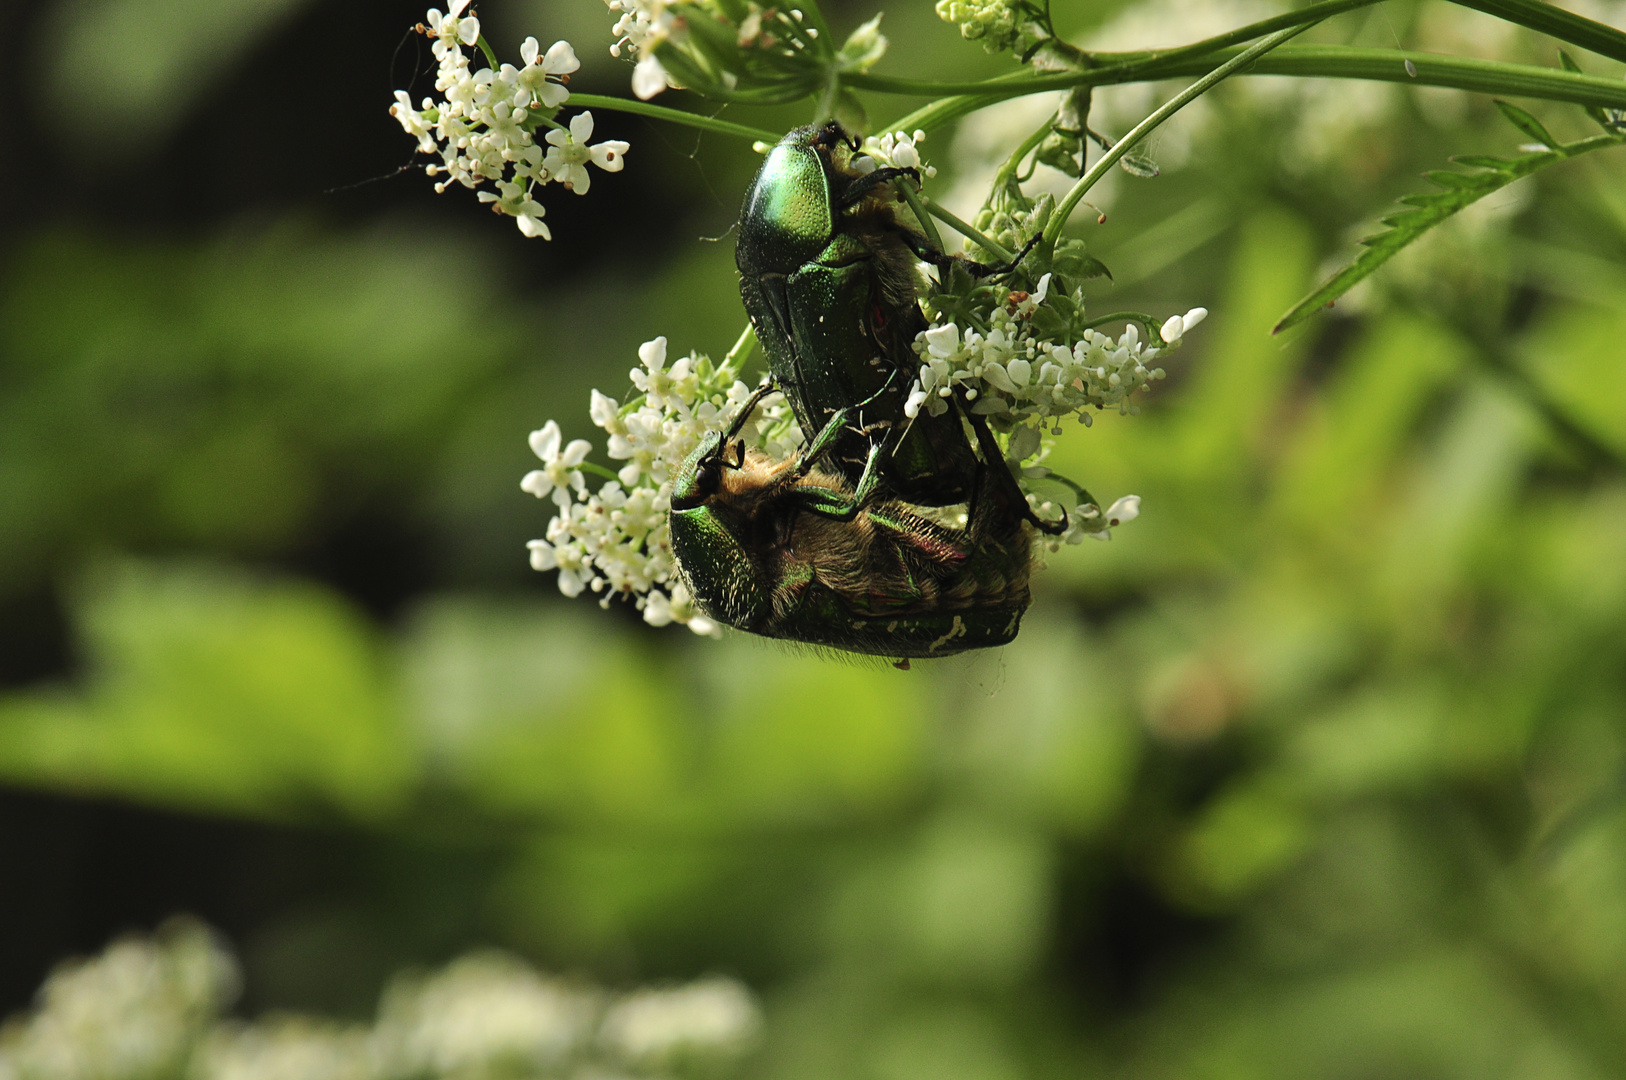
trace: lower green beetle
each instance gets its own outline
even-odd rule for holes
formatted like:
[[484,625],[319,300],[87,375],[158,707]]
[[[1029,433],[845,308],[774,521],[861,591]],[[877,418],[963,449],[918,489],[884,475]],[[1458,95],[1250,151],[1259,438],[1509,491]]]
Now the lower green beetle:
[[880,443],[871,444],[857,485],[819,467],[859,406],[839,410],[806,450],[779,462],[737,439],[757,402],[773,387],[766,383],[741,411],[727,432],[711,432],[687,459],[675,479],[670,518],[673,551],[692,595],[710,615],[732,626],[765,636],[892,658],[935,657],[1007,643],[1015,637],[1030,599],[1031,539],[1021,513],[995,478],[1009,475],[998,458],[975,471],[964,527],[949,527],[932,518],[930,509],[897,500],[879,480]]

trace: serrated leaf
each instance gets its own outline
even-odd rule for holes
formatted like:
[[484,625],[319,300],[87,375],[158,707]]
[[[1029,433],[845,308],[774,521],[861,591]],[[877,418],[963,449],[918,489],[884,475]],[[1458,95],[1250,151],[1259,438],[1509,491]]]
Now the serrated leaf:
[[[1298,324],[1342,295],[1422,235],[1473,203],[1544,167],[1591,151],[1623,144],[1626,136],[1600,135],[1511,158],[1457,159],[1462,164],[1479,167],[1480,171],[1468,173],[1435,171],[1425,175],[1444,190],[1408,195],[1399,200],[1406,208],[1381,219],[1386,230],[1359,241],[1366,249],[1287,312],[1272,330],[1273,335]],[[1542,128],[1540,138],[1551,138]]]
[[1559,143],[1534,116],[1522,109],[1507,102],[1498,99],[1493,102],[1508,121],[1533,140],[1548,148],[1558,147]]
[[1508,169],[1512,163],[1507,159],[1484,155],[1461,155],[1450,158],[1451,162],[1465,166],[1495,170],[1500,172]]

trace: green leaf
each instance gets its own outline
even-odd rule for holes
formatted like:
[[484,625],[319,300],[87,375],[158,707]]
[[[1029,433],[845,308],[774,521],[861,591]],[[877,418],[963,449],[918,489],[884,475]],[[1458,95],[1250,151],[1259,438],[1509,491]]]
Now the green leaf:
[[[1619,133],[1626,129],[1626,113],[1619,109],[1607,109],[1596,105],[1586,106],[1586,113],[1607,132]],[[1578,63],[1564,50],[1559,50],[1561,64],[1565,71],[1576,74],[1584,74]]]
[[1534,116],[1524,110],[1498,98],[1494,103],[1508,121],[1533,140],[1548,148],[1558,147],[1559,143]]
[[1477,201],[1542,168],[1579,155],[1626,142],[1622,136],[1602,135],[1559,145],[1533,117],[1498,100],[1506,116],[1522,130],[1552,147],[1511,158],[1469,156],[1453,159],[1457,164],[1477,169],[1473,172],[1433,171],[1424,175],[1444,190],[1408,195],[1399,201],[1407,207],[1381,220],[1387,230],[1359,241],[1366,249],[1287,312],[1272,329],[1273,335],[1300,323],[1345,293],[1425,233]]

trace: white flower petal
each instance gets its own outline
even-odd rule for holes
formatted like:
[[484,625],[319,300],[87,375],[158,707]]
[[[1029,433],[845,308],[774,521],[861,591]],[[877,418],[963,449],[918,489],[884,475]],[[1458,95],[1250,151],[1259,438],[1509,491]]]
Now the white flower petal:
[[568,74],[580,69],[580,64],[569,41],[560,40],[551,45],[542,62],[543,70],[549,74]]
[[1134,519],[1139,515],[1141,499],[1138,495],[1128,495],[1117,500],[1109,507],[1105,515],[1108,525],[1115,526]]
[[1186,313],[1182,318],[1183,331],[1188,333],[1208,316],[1208,309],[1197,307]]
[[550,420],[541,428],[530,433],[529,444],[536,456],[545,462],[551,463],[557,454],[562,438],[560,429],[556,421]]
[[539,498],[547,497],[553,486],[551,478],[545,470],[533,470],[525,475],[521,483],[521,489]]
[[637,63],[632,76],[632,88],[635,96],[642,100],[649,100],[664,90],[668,82],[666,70],[653,55],[646,55]]
[[613,140],[599,143],[590,148],[591,159],[595,165],[607,172],[620,172],[624,167],[624,157],[630,146],[626,141]]

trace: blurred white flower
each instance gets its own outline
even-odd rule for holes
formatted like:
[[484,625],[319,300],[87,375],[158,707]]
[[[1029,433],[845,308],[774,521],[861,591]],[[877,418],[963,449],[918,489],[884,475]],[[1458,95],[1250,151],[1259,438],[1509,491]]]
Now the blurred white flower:
[[301,1017],[281,1016],[251,1024],[237,1022],[220,1025],[202,1044],[193,1059],[192,1072],[193,1080],[375,1080],[374,1056],[366,1028],[345,1027]]
[[478,1076],[492,1074],[531,1075],[566,1061],[585,1040],[597,1010],[595,995],[544,979],[519,959],[500,953],[479,953],[466,956],[426,979],[400,979],[386,991],[373,1037],[375,1052],[387,1076]]
[[736,1056],[745,1049],[761,1028],[761,1016],[750,993],[743,985],[731,979],[713,978],[673,989],[637,991],[608,1008],[599,1031],[599,1042],[629,1064],[659,1067],[684,1056]]
[[97,958],[64,963],[51,973],[39,992],[37,1008],[30,1017],[11,1020],[0,1038],[0,1074],[23,1080],[137,1080],[182,1075],[194,1042],[238,993],[239,977],[235,963],[207,928],[191,920],[174,920],[160,929],[153,939],[125,939],[114,943]]

